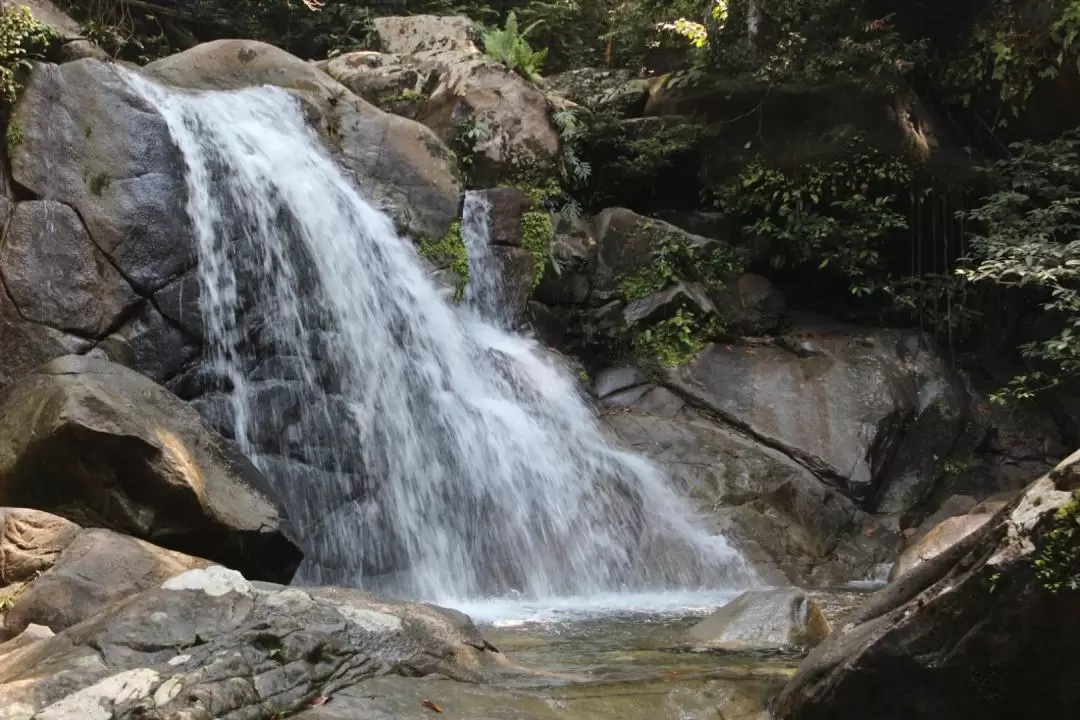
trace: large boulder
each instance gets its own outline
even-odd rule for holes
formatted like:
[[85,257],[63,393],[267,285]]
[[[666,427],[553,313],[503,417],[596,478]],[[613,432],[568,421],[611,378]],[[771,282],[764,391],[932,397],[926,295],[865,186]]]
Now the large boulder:
[[392,215],[402,229],[416,237],[438,238],[444,235],[457,216],[460,192],[453,156],[439,139],[421,124],[380,110],[357,96],[315,66],[270,45],[250,40],[222,40],[207,43],[147,65],[144,71],[157,80],[188,89],[205,90],[236,90],[268,84],[296,92],[304,103],[328,147],[346,169],[363,194],[378,207]]
[[627,446],[652,458],[742,553],[765,581],[777,584],[835,584],[874,576],[894,558],[900,542],[899,535],[857,507],[855,503],[788,456],[700,413],[668,390],[646,380],[644,376],[628,368],[618,373],[599,373],[594,389],[610,409],[603,416],[604,424]]
[[463,615],[431,606],[382,599],[363,592],[334,589],[303,590],[249,582],[237,573],[217,566],[185,573],[110,608],[75,627],[0,656],[0,691],[8,718],[110,717],[119,720],[152,717],[204,720],[211,718],[290,716],[375,676],[417,677],[435,674],[462,681],[479,682],[501,672],[507,663]]
[[336,78],[372,102],[391,103],[408,93],[416,107],[410,115],[434,130],[443,141],[450,143],[469,133],[473,180],[488,185],[527,174],[537,177],[553,169],[560,147],[560,135],[552,120],[548,99],[532,82],[480,52],[473,41],[477,34],[471,21],[463,17],[417,16],[375,18],[374,26],[383,56],[347,54],[331,61],[324,67]]
[[747,591],[688,630],[689,641],[695,650],[753,651],[788,651],[813,648],[822,642],[832,630],[819,605],[804,592],[796,588]]
[[102,529],[90,529],[79,532],[56,559],[51,568],[20,591],[5,616],[0,637],[14,637],[33,624],[45,626],[57,632],[89,619],[113,602],[129,597],[192,569],[209,567],[211,562],[154,546],[150,543]]
[[830,481],[871,512],[900,512],[917,506],[933,489],[941,461],[952,451],[965,427],[969,395],[929,339],[914,332],[861,329],[808,317],[798,323],[775,344],[756,346],[710,345],[690,364],[672,370],[665,382],[693,401]]
[[197,261],[194,239],[185,208],[187,194],[181,155],[172,140],[164,118],[128,86],[120,67],[89,59],[58,65],[36,64],[9,122],[19,140],[9,151],[14,181],[37,195],[75,208],[94,242],[139,293],[154,292]]
[[287,536],[287,520],[257,487],[264,481],[251,464],[230,444],[204,426],[196,411],[140,374],[102,359],[71,356],[55,360],[12,386],[0,401],[0,505],[20,505],[49,511],[92,525],[105,525],[170,548],[231,565],[260,578],[288,580],[302,558]]
[[1080,451],[1031,485],[1022,495],[952,547],[900,578],[858,611],[806,659],[777,701],[776,716],[783,720],[841,720],[872,717],[882,720],[977,717],[992,720],[1021,717],[1069,717],[1080,702],[1080,686],[1067,680],[1080,674],[1080,656],[1074,651],[1080,641],[1080,615],[1076,606],[1080,582]]

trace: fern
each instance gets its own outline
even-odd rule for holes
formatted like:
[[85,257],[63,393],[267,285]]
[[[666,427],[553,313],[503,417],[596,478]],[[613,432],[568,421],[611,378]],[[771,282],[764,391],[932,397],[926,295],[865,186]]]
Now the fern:
[[491,58],[529,79],[535,82],[538,78],[538,72],[548,54],[547,47],[536,52],[532,49],[527,40],[528,35],[544,21],[536,21],[521,30],[516,15],[512,10],[508,16],[502,29],[497,28],[486,31],[482,38],[485,53]]

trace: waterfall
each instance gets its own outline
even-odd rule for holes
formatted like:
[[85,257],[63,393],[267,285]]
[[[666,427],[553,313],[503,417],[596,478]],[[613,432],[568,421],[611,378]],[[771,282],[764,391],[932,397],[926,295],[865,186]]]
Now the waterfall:
[[462,211],[461,234],[468,256],[469,277],[464,296],[464,304],[481,318],[497,326],[505,328],[510,324],[507,312],[500,266],[491,246],[490,227],[492,206],[489,199],[482,193],[468,190],[465,195]]
[[[684,588],[733,587],[747,583],[746,567],[722,537],[699,529],[685,503],[649,461],[611,446],[568,372],[529,340],[443,301],[411,243],[396,235],[392,222],[359,195],[307,125],[298,100],[284,90],[268,87],[231,92],[186,93],[128,73],[130,84],[161,112],[186,163],[188,210],[197,238],[206,353],[225,389],[232,437],[266,475],[296,526],[307,557],[296,582],[345,584],[390,591],[431,601],[511,595],[536,598]],[[472,197],[467,208],[469,234],[484,235],[489,209]],[[478,281],[471,287],[473,308],[487,308],[493,287]]]

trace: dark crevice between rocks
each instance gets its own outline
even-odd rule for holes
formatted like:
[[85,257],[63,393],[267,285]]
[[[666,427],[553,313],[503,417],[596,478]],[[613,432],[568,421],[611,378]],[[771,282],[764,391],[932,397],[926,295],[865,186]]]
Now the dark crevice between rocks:
[[[137,283],[119,266],[115,260],[98,242],[91,231],[84,217],[77,207],[67,202],[56,200],[52,201],[70,207],[76,215],[94,246],[130,287],[134,293],[140,297],[153,302],[153,295],[196,267],[196,262],[184,267],[174,274],[166,277],[156,289],[150,290],[145,290]],[[146,173],[140,175],[132,176],[135,178],[150,174]]]
[[0,270],[0,288],[11,306],[21,322],[31,325],[48,329],[89,343],[88,347],[84,350],[76,354],[83,354],[93,349],[100,339],[92,335],[78,330],[72,329],[61,328],[27,318],[6,286],[4,279],[2,270]]

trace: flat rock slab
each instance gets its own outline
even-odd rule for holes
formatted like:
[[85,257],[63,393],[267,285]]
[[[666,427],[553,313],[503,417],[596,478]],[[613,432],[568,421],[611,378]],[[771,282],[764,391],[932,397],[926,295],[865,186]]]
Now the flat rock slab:
[[359,591],[335,589],[306,590],[249,582],[236,572],[217,566],[187,572],[110,608],[51,639],[37,641],[0,656],[0,696],[7,702],[5,720],[134,720],[139,717],[196,720],[233,720],[291,714],[311,706],[315,698],[332,696],[367,679],[384,675],[414,677],[435,674],[461,681],[481,682],[510,669],[503,656],[483,639],[466,616],[432,606],[389,600]]

